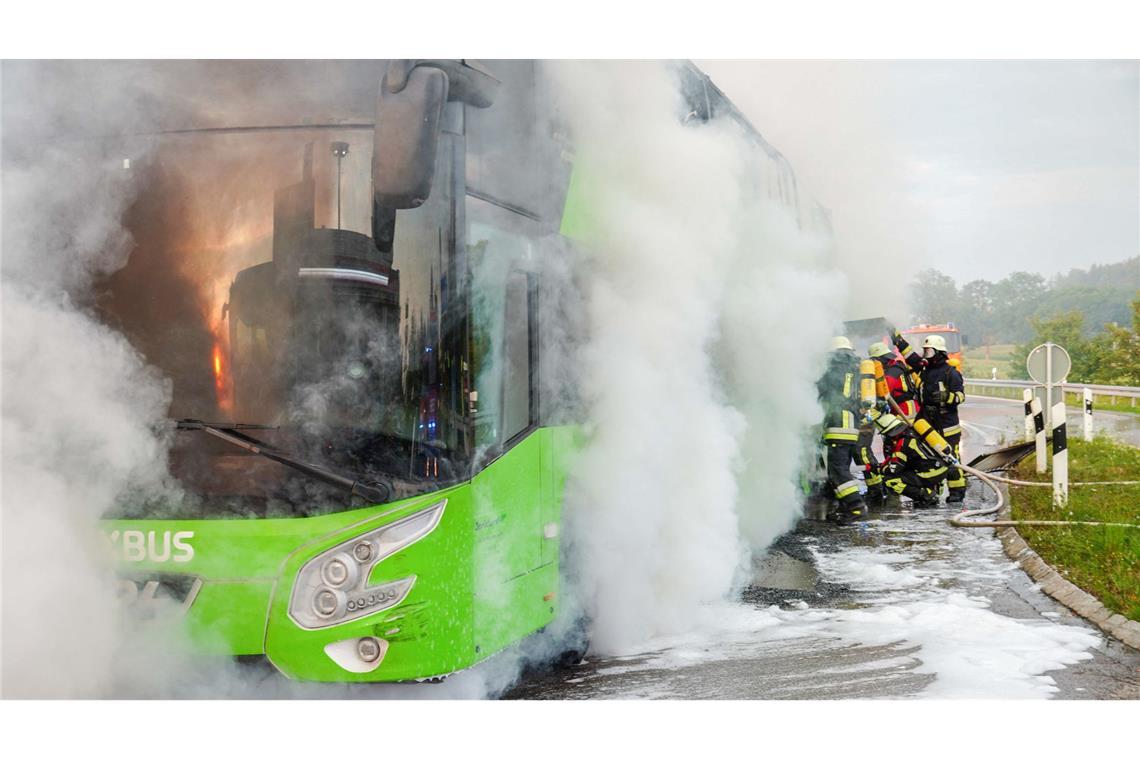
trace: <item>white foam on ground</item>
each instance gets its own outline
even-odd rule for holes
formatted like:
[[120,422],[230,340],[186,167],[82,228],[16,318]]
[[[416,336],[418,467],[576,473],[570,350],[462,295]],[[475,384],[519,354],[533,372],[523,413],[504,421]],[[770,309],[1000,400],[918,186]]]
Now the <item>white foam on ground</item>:
[[[834,610],[825,626],[813,625],[816,633],[830,634],[850,644],[881,645],[901,641],[921,647],[916,656],[923,662],[914,672],[935,674],[935,680],[921,696],[941,698],[1042,698],[1057,691],[1054,680],[1044,673],[1093,658],[1087,650],[1097,645],[1101,637],[1084,627],[1058,625],[1045,621],[1008,618],[988,609],[989,601],[952,593],[941,600],[907,602],[869,610]],[[791,615],[784,622],[797,625]]]
[[902,551],[891,551],[861,547],[853,547],[842,552],[828,553],[813,551],[816,561],[816,567],[824,578],[830,581],[843,583],[859,590],[889,590],[921,586],[934,581],[915,564],[913,555]]
[[740,605],[709,606],[699,628],[686,635],[646,641],[647,656],[597,671],[591,678],[657,670],[675,670],[736,657],[774,653],[781,641],[811,640],[813,651],[823,647],[866,646],[919,647],[913,655],[893,657],[832,670],[836,675],[897,668],[918,661],[910,672],[933,675],[935,680],[917,696],[929,698],[973,698],[1002,699],[1047,698],[1058,690],[1049,672],[1092,658],[1090,650],[1101,638],[1088,628],[1055,624],[1046,620],[1009,618],[991,611],[987,599],[951,593],[939,599],[900,602],[870,609],[812,609],[804,610],[758,609]]
[[[941,515],[915,516],[917,532],[926,532],[925,522],[944,537],[940,546],[914,547],[906,531],[886,534],[887,547],[870,548],[853,546],[829,554],[812,548],[823,579],[859,590],[887,591],[866,609],[836,610],[821,631],[817,621],[812,621],[816,631],[834,635],[845,642],[873,645],[902,641],[922,647],[916,656],[923,662],[914,672],[935,674],[935,681],[923,691],[923,696],[946,698],[971,697],[1002,698],[1046,697],[1057,691],[1054,680],[1044,673],[1093,658],[1088,650],[1101,642],[1101,636],[1087,627],[1060,625],[1045,619],[1016,619],[993,612],[988,594],[1006,587],[1017,566],[1006,558],[990,535],[947,528]],[[780,618],[794,622],[788,610]],[[915,578],[930,582],[910,583]]]
[[[849,545],[834,551],[823,551],[819,541],[806,540],[822,580],[852,589],[852,608],[791,606],[787,610],[775,605],[762,609],[741,604],[704,605],[690,633],[647,641],[640,650],[648,653],[597,672],[593,678],[653,670],[675,670],[728,659],[763,656],[855,646],[915,650],[829,670],[839,683],[850,684],[856,674],[900,667],[935,677],[917,696],[927,698],[976,698],[999,699],[1047,698],[1058,691],[1052,672],[1089,659],[1103,637],[1087,626],[1059,623],[1057,612],[1026,619],[1009,617],[992,610],[991,596],[1008,588],[1017,567],[1007,559],[991,536],[948,528],[944,515],[919,515],[893,530],[880,532],[874,545]],[[937,536],[940,541],[916,543],[908,525],[922,538]]]

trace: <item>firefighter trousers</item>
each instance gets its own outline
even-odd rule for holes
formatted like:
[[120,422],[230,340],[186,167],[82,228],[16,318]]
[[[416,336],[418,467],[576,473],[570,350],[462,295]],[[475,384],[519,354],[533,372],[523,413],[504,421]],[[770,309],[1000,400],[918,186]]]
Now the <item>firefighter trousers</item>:
[[917,468],[903,467],[891,467],[885,473],[885,486],[896,494],[907,497],[918,503],[929,503],[937,500],[937,493],[940,488],[941,482],[946,478],[947,468],[928,461]]
[[859,481],[852,476],[851,465],[856,459],[857,446],[855,442],[827,442],[826,447],[826,456],[828,483],[840,505],[841,510],[849,511],[858,510],[864,506],[863,498],[859,490]]
[[[965,473],[960,467],[950,466],[947,473],[947,483],[949,490],[949,501],[960,501],[964,498],[966,491],[966,484]],[[951,435],[944,436],[952,448],[956,460],[961,461],[960,443],[962,434],[958,432]]]
[[883,480],[881,472],[881,462],[875,457],[872,447],[874,432],[874,426],[860,428],[859,436],[856,445],[856,462],[861,465],[864,473],[864,481],[870,492],[880,491]]

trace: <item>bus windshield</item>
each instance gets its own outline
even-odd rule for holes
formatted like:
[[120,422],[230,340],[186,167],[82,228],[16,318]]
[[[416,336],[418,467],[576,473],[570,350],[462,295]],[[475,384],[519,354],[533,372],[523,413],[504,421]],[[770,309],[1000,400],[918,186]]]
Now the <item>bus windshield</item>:
[[[380,245],[375,242],[370,180],[372,129],[298,128],[170,136],[130,170],[140,173],[142,191],[126,220],[135,245],[125,266],[108,280],[99,308],[171,382],[170,417],[228,425],[257,425],[256,439],[334,471],[363,473],[384,483],[395,499],[439,487],[464,475],[471,445],[463,404],[463,302],[455,295],[451,163],[440,159],[431,196],[418,209],[396,212]],[[307,515],[361,505],[341,492],[292,469],[206,436],[176,432],[170,467],[190,495],[185,512],[205,516]]]

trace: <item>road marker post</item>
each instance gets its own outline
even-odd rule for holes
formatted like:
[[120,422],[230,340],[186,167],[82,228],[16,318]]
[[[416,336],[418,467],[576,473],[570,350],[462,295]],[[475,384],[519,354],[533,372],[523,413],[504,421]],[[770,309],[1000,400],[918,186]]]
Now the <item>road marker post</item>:
[[1055,508],[1061,508],[1066,505],[1068,498],[1068,459],[1066,425],[1066,408],[1063,400],[1053,406],[1051,417],[1053,424],[1052,446],[1053,468],[1053,504]]
[[1035,396],[1031,401],[1031,407],[1035,429],[1035,447],[1036,469],[1037,473],[1046,473],[1047,467],[1046,438],[1044,420],[1040,399]]
[[1031,402],[1034,396],[1033,388],[1023,388],[1024,413],[1025,442],[1030,442],[1034,440],[1034,426]]
[[1085,442],[1093,440],[1093,395],[1092,390],[1086,387],[1083,392],[1084,409],[1083,416],[1083,433]]

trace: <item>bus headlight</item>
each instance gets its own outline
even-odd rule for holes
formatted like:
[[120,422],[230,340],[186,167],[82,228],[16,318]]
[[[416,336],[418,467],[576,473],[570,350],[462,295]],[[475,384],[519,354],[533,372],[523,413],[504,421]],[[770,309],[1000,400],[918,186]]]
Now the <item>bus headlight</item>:
[[367,562],[372,557],[372,547],[370,543],[366,541],[362,541],[355,546],[353,550],[353,554],[356,559],[361,562]]
[[354,586],[358,572],[358,563],[350,557],[342,554],[333,557],[325,562],[322,568],[322,577],[329,586],[336,588],[347,586]]
[[315,612],[323,618],[327,618],[337,613],[342,607],[342,596],[338,596],[335,592],[328,589],[322,589],[314,596],[313,607]]
[[358,619],[401,603],[416,582],[416,575],[370,586],[368,580],[375,566],[389,556],[421,540],[433,531],[440,521],[447,503],[444,499],[397,521],[349,539],[330,548],[306,562],[298,573],[289,604],[289,617],[304,629],[320,629]]

